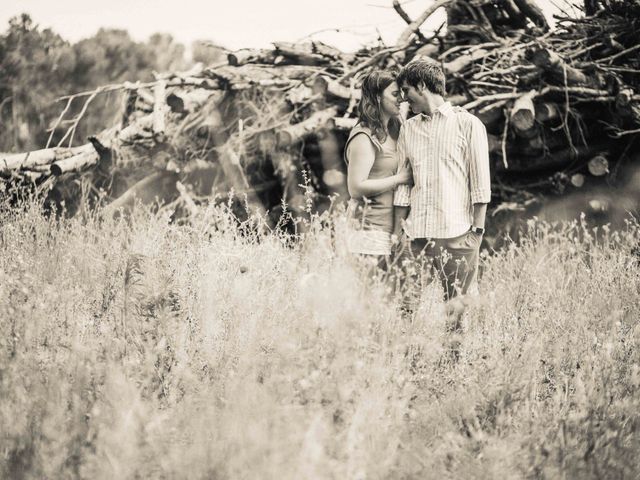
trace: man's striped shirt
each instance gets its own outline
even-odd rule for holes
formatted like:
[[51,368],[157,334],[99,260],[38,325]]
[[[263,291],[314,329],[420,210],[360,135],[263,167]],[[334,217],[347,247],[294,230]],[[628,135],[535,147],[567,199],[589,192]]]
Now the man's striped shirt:
[[473,203],[490,203],[491,195],[489,157],[486,129],[479,119],[465,110],[446,102],[435,110],[432,116],[419,114],[408,120],[402,126],[397,144],[399,165],[408,160],[412,167],[414,186],[400,185],[394,193],[394,206],[411,206],[404,230],[410,238],[453,238],[469,230],[473,220]]

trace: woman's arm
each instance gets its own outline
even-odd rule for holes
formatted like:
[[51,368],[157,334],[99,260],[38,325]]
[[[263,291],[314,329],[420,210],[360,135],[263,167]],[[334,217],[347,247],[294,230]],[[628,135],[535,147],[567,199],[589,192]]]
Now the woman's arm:
[[375,159],[375,148],[369,139],[366,134],[358,134],[349,143],[347,152],[347,156],[349,160],[348,167],[348,191],[352,198],[360,198],[370,196],[374,196],[393,189],[399,184],[406,183],[410,180],[411,173],[410,169],[401,169],[394,175],[388,177],[377,179],[370,179],[368,178]]

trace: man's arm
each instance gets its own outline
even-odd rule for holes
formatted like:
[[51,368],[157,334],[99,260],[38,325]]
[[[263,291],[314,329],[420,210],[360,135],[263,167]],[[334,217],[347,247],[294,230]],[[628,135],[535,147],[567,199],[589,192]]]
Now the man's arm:
[[473,205],[473,226],[484,228],[486,215],[487,205],[491,200],[491,191],[490,172],[489,155],[487,135],[485,126],[477,117],[473,116],[472,118],[469,136],[468,152],[471,201]]

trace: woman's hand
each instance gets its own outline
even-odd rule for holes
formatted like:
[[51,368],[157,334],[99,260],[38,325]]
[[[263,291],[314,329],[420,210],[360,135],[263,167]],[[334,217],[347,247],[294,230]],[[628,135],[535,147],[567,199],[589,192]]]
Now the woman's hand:
[[402,184],[413,185],[413,178],[411,166],[407,165],[400,168],[397,173],[398,184]]

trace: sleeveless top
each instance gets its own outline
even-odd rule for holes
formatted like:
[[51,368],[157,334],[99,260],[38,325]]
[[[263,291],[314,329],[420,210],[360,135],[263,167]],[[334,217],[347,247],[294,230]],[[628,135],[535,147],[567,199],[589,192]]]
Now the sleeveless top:
[[[350,209],[353,213],[353,217],[361,230],[376,230],[391,234],[393,230],[393,189],[373,196],[350,200]],[[396,152],[396,142],[388,135],[385,144],[381,144],[369,129],[358,124],[351,131],[345,146],[345,161],[348,165],[348,148],[351,141],[356,135],[363,134],[367,136],[376,150],[375,159],[368,178],[373,179],[385,178],[394,175],[399,167]]]

